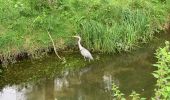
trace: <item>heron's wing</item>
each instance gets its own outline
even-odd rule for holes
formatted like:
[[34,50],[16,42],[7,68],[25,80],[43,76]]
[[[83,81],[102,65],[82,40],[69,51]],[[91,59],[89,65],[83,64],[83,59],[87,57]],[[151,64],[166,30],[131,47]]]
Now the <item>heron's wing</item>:
[[81,51],[80,49],[82,55],[87,58],[93,59],[92,55],[91,54],[86,48],[82,47]]

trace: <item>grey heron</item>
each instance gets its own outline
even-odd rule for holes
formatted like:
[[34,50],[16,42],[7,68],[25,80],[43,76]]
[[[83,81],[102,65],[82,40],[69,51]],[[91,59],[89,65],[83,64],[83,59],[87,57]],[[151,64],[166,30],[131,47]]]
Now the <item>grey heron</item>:
[[90,60],[93,60],[93,58],[91,54],[87,49],[82,46],[80,42],[81,42],[81,37],[79,36],[74,36],[72,37],[78,38],[78,46],[82,56],[83,56],[86,61],[86,57],[89,61],[90,63]]

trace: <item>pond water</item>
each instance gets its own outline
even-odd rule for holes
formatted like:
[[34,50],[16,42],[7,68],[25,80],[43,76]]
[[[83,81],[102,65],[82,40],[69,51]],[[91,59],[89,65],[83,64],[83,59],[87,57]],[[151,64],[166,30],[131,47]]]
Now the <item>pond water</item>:
[[[164,34],[166,35],[159,38],[155,38],[151,43],[145,44],[137,49],[130,53],[123,53],[114,55],[110,55],[94,54],[94,57],[99,59],[89,63],[84,61],[83,57],[78,53],[72,53],[74,54],[66,53],[68,60],[70,56],[70,62],[66,62],[67,64],[56,65],[56,60],[58,58],[53,55],[48,57],[44,59],[34,61],[28,60],[12,65],[7,69],[3,72],[5,73],[0,76],[1,81],[0,86],[0,100],[113,100],[112,93],[112,83],[114,82],[120,89],[125,95],[128,95],[134,90],[139,93],[144,97],[149,97],[153,95],[154,90],[154,86],[156,81],[151,73],[155,68],[151,65],[156,62],[154,55],[155,49],[164,44],[165,40],[168,40],[170,34]],[[74,66],[72,68],[68,67],[69,63],[71,63],[70,66]]]

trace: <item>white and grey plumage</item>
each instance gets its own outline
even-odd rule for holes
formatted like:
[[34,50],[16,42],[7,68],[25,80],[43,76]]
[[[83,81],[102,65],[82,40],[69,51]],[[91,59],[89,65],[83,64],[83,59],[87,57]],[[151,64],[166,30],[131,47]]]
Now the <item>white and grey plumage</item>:
[[81,53],[85,60],[86,60],[86,57],[89,61],[92,60],[93,60],[93,58],[90,52],[80,44],[81,40],[81,37],[79,36],[72,36],[79,39],[78,42],[79,49]]

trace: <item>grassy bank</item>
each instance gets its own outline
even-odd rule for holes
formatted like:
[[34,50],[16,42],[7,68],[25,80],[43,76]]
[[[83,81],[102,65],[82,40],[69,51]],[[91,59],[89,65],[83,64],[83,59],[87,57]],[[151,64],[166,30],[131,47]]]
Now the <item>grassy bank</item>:
[[146,42],[152,38],[154,31],[161,30],[164,23],[168,21],[168,14],[170,11],[170,0],[86,0],[88,1],[80,0],[6,0],[0,0],[0,58],[3,63],[14,62],[19,53],[22,57],[22,52],[27,52],[29,56],[35,58],[45,54],[49,51],[52,44],[48,36],[47,31],[50,32],[55,42],[58,49],[61,49],[70,46],[75,45],[73,41],[75,39],[67,38],[65,37],[78,34],[83,38],[83,43],[86,47],[95,51],[105,52],[108,53],[118,51],[128,51],[132,49],[142,42]]

